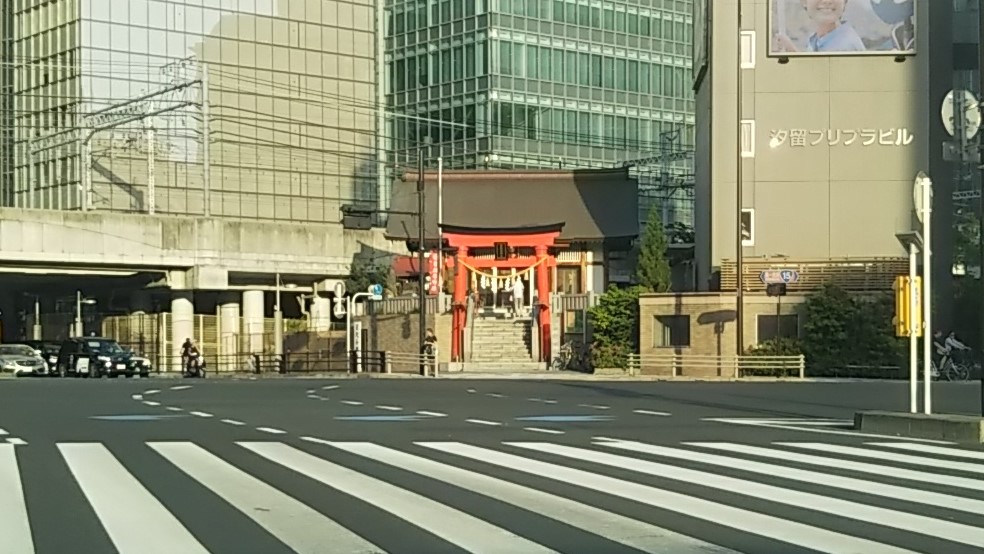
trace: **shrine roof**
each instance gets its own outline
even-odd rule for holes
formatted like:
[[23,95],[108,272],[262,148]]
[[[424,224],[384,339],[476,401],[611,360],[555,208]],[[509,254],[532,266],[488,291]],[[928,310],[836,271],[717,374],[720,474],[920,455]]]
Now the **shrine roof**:
[[[593,170],[477,170],[445,171],[442,176],[444,229],[457,228],[475,231],[485,229],[488,233],[520,232],[533,228],[563,224],[559,240],[568,242],[630,239],[638,236],[638,183],[629,177],[627,168]],[[417,172],[409,170],[393,182],[389,220],[386,230],[387,239],[416,242],[418,235]],[[436,240],[438,235],[437,171],[425,171],[425,223],[427,241]]]

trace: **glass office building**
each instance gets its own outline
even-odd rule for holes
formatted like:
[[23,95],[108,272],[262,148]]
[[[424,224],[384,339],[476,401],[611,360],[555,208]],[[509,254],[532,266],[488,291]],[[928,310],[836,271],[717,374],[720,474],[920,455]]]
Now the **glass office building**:
[[[387,102],[397,114],[390,119],[392,146],[400,163],[414,164],[418,148],[424,147],[429,160],[442,155],[448,168],[574,168],[618,166],[629,160],[655,157],[665,150],[665,137],[676,134],[675,149],[693,145],[694,104],[690,78],[692,19],[692,0],[477,0],[471,3],[446,0],[389,0],[387,42]],[[667,169],[656,160],[639,167],[640,183],[651,182]],[[676,161],[668,166],[674,176],[690,173],[690,161]],[[681,212],[675,219],[690,219]]]
[[342,205],[378,201],[376,136],[377,122],[376,10],[371,0],[7,0],[3,1],[4,70],[0,84],[11,87],[3,96],[13,135],[5,138],[0,173],[3,205],[31,208],[168,213],[298,221],[338,222]]

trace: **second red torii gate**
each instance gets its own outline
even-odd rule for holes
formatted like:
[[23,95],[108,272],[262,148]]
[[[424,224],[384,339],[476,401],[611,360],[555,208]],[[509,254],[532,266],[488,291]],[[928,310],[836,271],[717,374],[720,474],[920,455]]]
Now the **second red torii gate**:
[[[467,318],[467,298],[469,271],[477,267],[526,270],[537,267],[536,280],[538,319],[538,333],[540,348],[540,361],[550,361],[550,290],[548,270],[556,266],[556,258],[548,252],[561,233],[564,223],[530,227],[498,228],[482,228],[447,225],[441,225],[444,239],[450,248],[456,250],[454,261],[456,268],[453,298],[453,313],[451,351],[452,361],[464,361],[464,349],[463,332]],[[478,248],[493,248],[495,244],[505,242],[514,250],[518,248],[533,248],[534,256],[522,256],[511,254],[506,260],[482,259],[473,257],[468,250]]]

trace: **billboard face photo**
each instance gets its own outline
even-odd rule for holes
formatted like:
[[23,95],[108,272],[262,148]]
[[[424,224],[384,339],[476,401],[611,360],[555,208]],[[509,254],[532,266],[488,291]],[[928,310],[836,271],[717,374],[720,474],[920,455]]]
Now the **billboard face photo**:
[[899,55],[915,53],[915,0],[770,0],[770,33],[769,56],[779,56]]

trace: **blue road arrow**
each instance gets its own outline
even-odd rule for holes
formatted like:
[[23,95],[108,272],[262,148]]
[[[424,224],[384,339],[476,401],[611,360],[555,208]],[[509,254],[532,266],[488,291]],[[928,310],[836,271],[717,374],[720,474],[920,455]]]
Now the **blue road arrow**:
[[614,416],[594,415],[545,415],[543,416],[533,416],[517,417],[516,420],[521,421],[548,422],[562,423],[579,422],[587,422],[610,421],[614,419]]
[[96,416],[91,416],[90,419],[109,421],[155,421],[174,418],[188,417],[184,415],[158,415],[136,414],[134,415],[118,415]]
[[371,415],[367,416],[337,416],[333,419],[347,421],[383,422],[418,421],[424,419],[428,419],[421,416],[413,415]]

